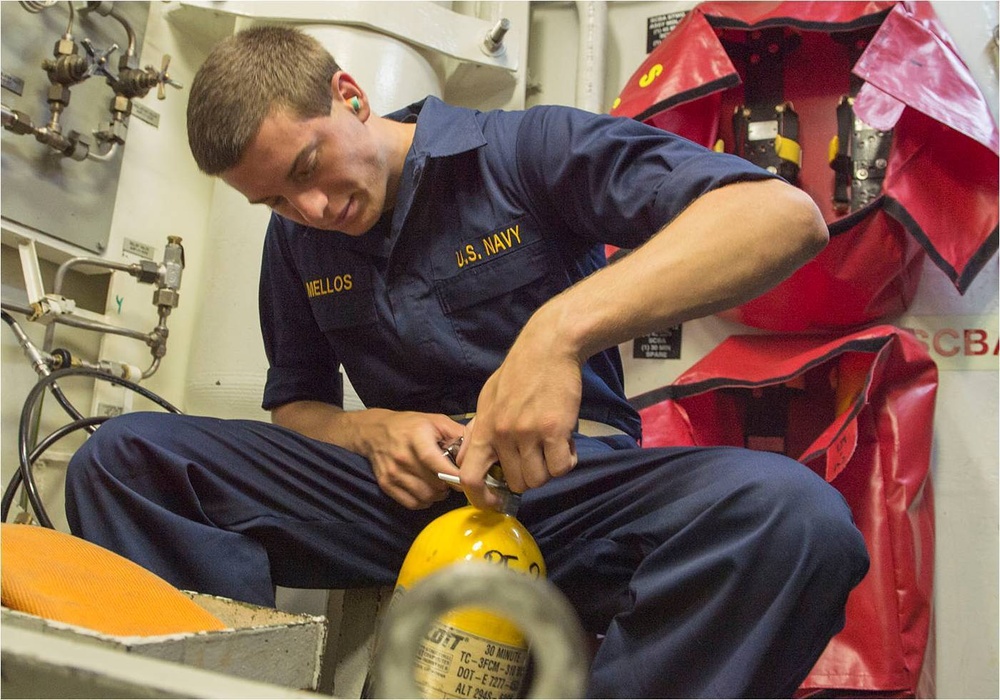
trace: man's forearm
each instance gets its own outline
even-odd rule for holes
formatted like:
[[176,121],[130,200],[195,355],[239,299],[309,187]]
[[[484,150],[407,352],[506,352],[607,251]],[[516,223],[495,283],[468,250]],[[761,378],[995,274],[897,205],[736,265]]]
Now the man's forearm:
[[335,405],[316,401],[298,401],[286,404],[272,410],[272,421],[276,424],[297,431],[308,437],[339,446],[373,460],[380,455],[398,462],[422,458],[419,454],[428,450],[440,457],[439,443],[452,441],[463,434],[463,426],[445,415],[374,408],[346,411]]
[[360,454],[366,454],[370,446],[364,436],[366,424],[379,418],[378,414],[387,414],[391,412],[381,409],[370,409],[358,411],[346,411],[336,405],[315,401],[297,401],[280,406],[271,411],[272,423],[297,431],[308,437],[340,446]]

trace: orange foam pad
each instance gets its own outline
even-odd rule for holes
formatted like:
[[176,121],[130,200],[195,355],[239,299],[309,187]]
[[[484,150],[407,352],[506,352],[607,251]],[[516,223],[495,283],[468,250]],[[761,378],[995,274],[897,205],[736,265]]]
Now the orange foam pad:
[[0,527],[0,597],[3,605],[11,609],[117,636],[147,636],[226,629],[224,624],[166,581],[136,564],[108,550],[79,538],[51,529],[28,525],[2,523]]

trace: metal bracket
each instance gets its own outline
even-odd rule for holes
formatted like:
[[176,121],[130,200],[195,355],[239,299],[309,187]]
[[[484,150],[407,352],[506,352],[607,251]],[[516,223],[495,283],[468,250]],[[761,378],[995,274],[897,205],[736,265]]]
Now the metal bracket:
[[463,62],[514,72],[518,71],[519,35],[513,28],[502,38],[507,50],[488,55],[482,48],[484,37],[495,30],[495,23],[454,12],[426,0],[415,0],[403,3],[407,11],[387,11],[386,4],[360,1],[323,3],[292,3],[279,0],[262,0],[255,2],[244,2],[236,0],[202,1],[191,0],[180,3],[180,8],[192,8],[264,21],[312,22],[365,27],[388,35],[410,44],[444,54]]

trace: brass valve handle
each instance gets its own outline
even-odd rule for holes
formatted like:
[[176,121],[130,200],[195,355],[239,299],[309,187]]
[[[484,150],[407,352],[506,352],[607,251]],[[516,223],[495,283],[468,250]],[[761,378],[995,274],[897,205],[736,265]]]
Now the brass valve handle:
[[156,74],[158,86],[157,91],[157,99],[164,100],[166,96],[165,86],[170,85],[176,89],[182,89],[182,85],[172,79],[167,71],[171,58],[169,54],[164,54],[161,63],[161,67],[159,72],[155,72],[155,69],[151,66],[146,67],[146,71],[152,71]]

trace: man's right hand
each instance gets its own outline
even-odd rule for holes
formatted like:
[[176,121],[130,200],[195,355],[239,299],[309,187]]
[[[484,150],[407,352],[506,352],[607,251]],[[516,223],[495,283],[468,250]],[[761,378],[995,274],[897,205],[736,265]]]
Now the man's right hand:
[[436,476],[440,472],[458,476],[459,470],[444,453],[443,447],[463,436],[464,426],[445,415],[372,409],[357,411],[345,411],[335,406],[318,402],[304,401],[287,404],[272,411],[272,422],[300,432],[306,436],[332,443],[358,453],[370,461],[376,481],[384,492],[405,507],[411,509],[422,509],[446,498],[451,487]]
[[465,427],[444,415],[386,411],[387,415],[372,423],[368,428],[366,438],[368,449],[363,453],[370,461],[378,484],[384,492],[405,507],[412,509],[423,509],[447,497],[451,487],[436,476],[440,472],[458,476],[459,470],[444,453],[444,447],[462,436]]

